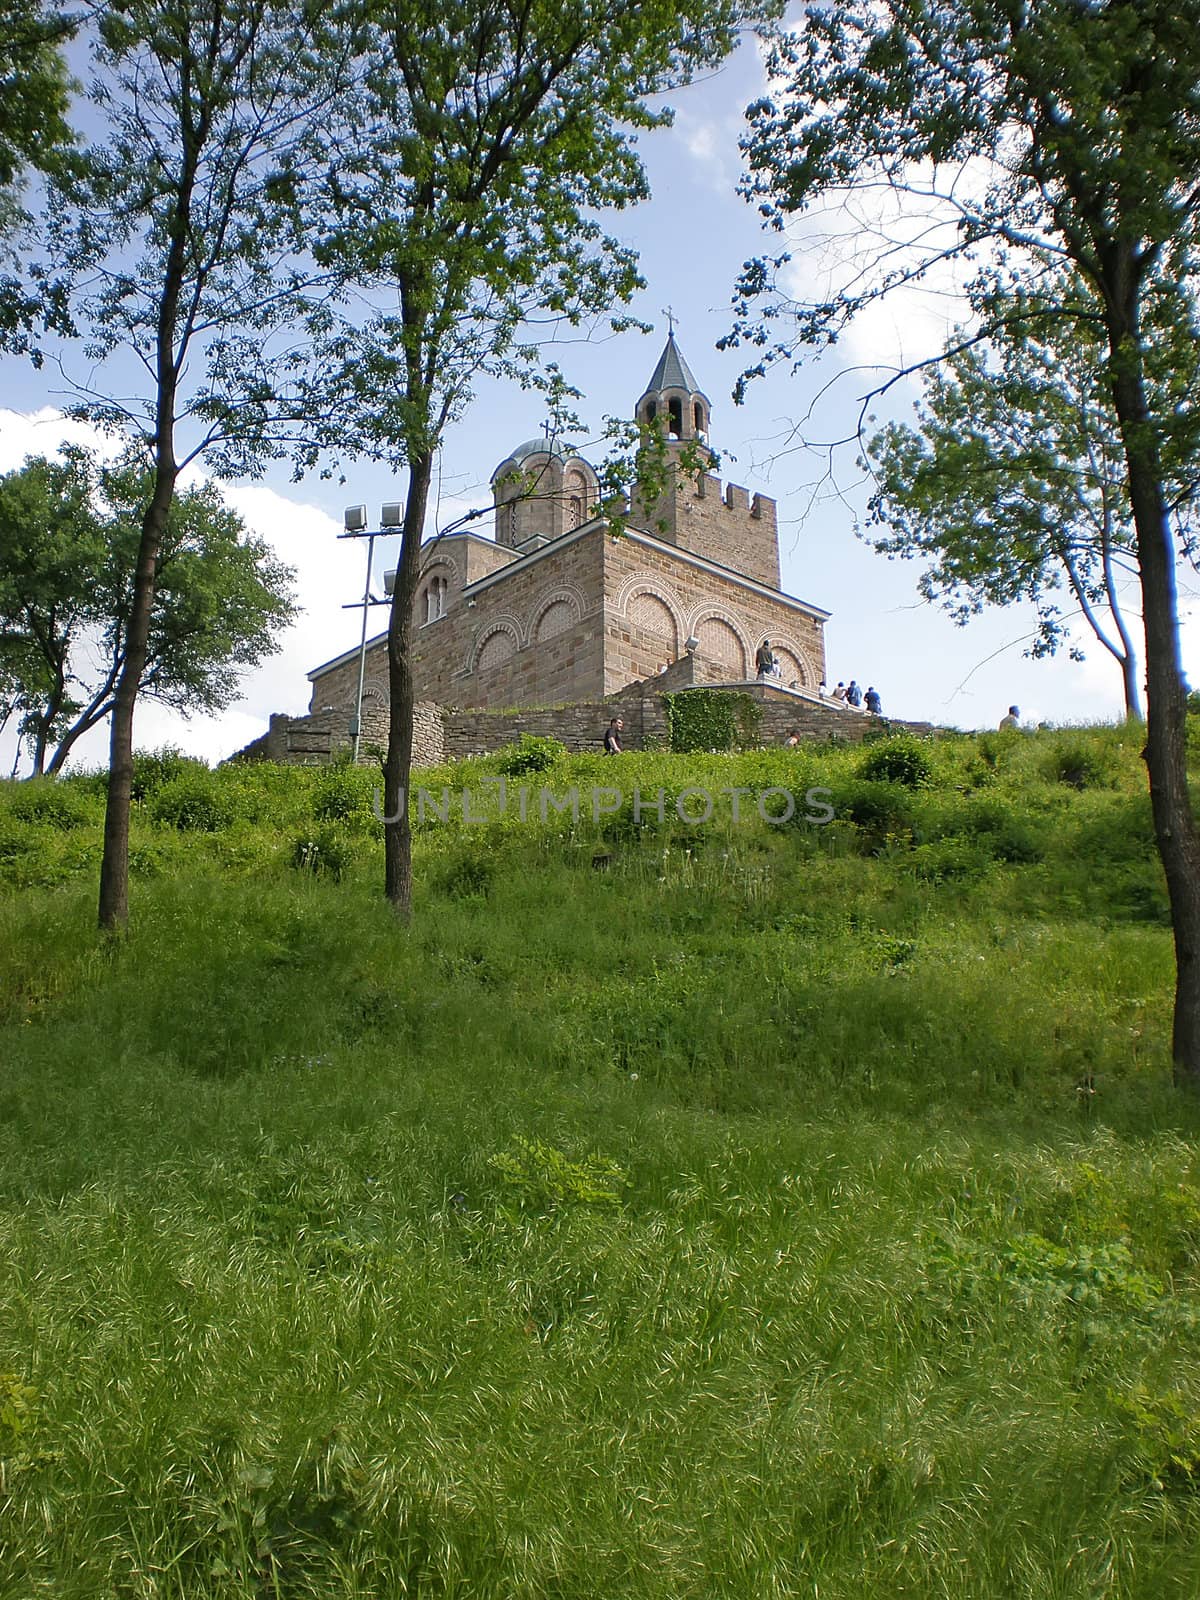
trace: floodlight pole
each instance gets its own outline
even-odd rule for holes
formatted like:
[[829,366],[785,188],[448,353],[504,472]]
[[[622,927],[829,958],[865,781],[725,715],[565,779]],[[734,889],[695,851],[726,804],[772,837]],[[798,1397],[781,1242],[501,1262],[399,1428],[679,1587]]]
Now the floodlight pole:
[[365,659],[369,611],[371,603],[370,587],[373,562],[373,551],[376,534],[372,532],[368,536],[368,551],[364,592],[362,604],[362,624],[355,712],[352,734],[352,763],[357,766],[361,735],[361,720],[365,673]]
[[377,600],[371,596],[371,582],[375,538],[387,536],[402,527],[402,503],[384,503],[379,530],[368,529],[366,506],[346,507],[343,532],[338,538],[367,538],[368,550],[363,598],[360,602],[349,603],[342,609],[354,609],[361,606],[362,616],[357,688],[354,715],[350,729],[352,741],[352,762],[357,765],[361,741],[362,702],[364,694],[366,653],[369,610],[374,605],[391,603],[389,599]]

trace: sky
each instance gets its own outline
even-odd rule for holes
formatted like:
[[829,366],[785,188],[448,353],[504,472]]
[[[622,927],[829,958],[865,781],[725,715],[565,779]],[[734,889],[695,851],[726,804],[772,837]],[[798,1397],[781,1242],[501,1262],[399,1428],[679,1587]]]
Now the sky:
[[[711,443],[721,457],[720,476],[778,500],[783,589],[832,613],[826,627],[827,677],[875,684],[888,714],[962,728],[994,727],[1011,703],[1020,705],[1023,720],[1061,723],[1115,720],[1123,709],[1119,667],[1081,628],[1085,661],[1026,659],[1034,624],[1029,608],[994,609],[961,629],[917,594],[920,565],[877,556],[854,532],[868,497],[853,443],[829,450],[803,448],[796,431],[820,446],[843,437],[871,378],[866,368],[939,350],[959,308],[945,282],[929,293],[906,292],[875,307],[834,350],[751,384],[741,407],[730,396],[748,357],[715,347],[732,326],[731,294],[744,260],[780,247],[737,191],[744,107],[764,89],[761,61],[746,44],[720,71],[669,98],[677,113],[673,128],[639,136],[652,198],[606,220],[610,233],[638,250],[647,287],[628,308],[654,329],[586,340],[568,329],[551,353],[568,380],[585,393],[578,409],[599,438],[604,415],[630,417],[662,349],[671,308],[679,344],[711,405]],[[221,715],[187,719],[148,700],[138,702],[134,743],[147,749],[171,743],[212,762],[225,758],[265,731],[271,712],[302,713],[308,708],[308,671],[358,643],[362,611],[349,608],[363,593],[365,546],[339,538],[345,506],[365,502],[374,526],[382,502],[403,499],[404,484],[371,464],[348,470],[345,484],[312,475],[296,483],[282,463],[258,482],[224,485],[229,504],[295,568],[302,614],[280,639],[280,651],[244,677],[242,700]],[[517,443],[538,434],[546,418],[534,393],[485,381],[467,415],[449,431],[440,457],[428,530],[430,535],[471,508],[490,504],[490,474]],[[53,369],[0,359],[0,472],[14,469],[31,453],[51,454],[79,429],[61,419],[67,396]],[[847,248],[811,221],[794,230],[790,283],[806,293],[844,271]],[[1200,660],[1200,619],[1194,574],[1180,572],[1185,670]],[[910,416],[916,389],[903,383],[872,411],[879,421]],[[107,733],[99,728],[78,745],[73,766],[100,765],[106,759]],[[16,742],[11,728],[0,734],[0,772],[12,768]],[[394,563],[397,541],[379,541],[375,576]],[[372,632],[383,630],[384,612],[372,614]]]

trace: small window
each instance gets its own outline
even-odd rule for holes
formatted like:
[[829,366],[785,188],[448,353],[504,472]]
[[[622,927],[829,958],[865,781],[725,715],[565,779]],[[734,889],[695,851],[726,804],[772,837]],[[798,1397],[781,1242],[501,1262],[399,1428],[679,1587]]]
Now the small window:
[[706,432],[703,404],[699,401],[694,402],[694,429],[696,434],[701,436]]
[[673,398],[668,402],[669,414],[669,427],[670,437],[678,439],[683,437],[683,402],[677,398]]
[[437,620],[445,614],[447,603],[447,579],[441,575],[431,578],[424,591],[424,613],[422,625],[426,625]]

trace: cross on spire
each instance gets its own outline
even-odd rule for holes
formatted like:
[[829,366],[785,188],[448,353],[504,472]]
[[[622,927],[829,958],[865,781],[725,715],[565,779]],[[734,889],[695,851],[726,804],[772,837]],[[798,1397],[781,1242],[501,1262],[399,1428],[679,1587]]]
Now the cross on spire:
[[669,337],[673,337],[675,321],[677,320],[672,306],[664,308],[662,314],[667,318],[669,327]]

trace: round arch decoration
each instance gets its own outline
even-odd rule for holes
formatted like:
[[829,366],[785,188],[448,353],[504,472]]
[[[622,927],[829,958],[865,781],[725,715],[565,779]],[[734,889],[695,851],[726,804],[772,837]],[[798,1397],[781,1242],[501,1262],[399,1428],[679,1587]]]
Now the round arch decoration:
[[772,648],[780,668],[778,681],[789,687],[794,678],[802,689],[813,690],[817,687],[817,680],[809,656],[790,636],[784,635],[778,638],[772,638]]
[[651,589],[643,588],[630,597],[626,607],[625,615],[632,629],[645,636],[646,642],[656,641],[665,647],[666,661],[661,665],[670,665],[679,655],[679,637],[678,626],[673,613],[664,600]]
[[[469,672],[485,671],[507,659],[521,649],[522,641],[519,623],[512,616],[501,616],[488,620],[480,630],[472,647],[468,668]],[[502,637],[507,638],[511,647],[500,654],[501,646],[489,652],[489,644]]]
[[440,566],[447,567],[456,581],[459,575],[457,562],[452,555],[440,548],[436,548],[422,563],[420,567],[420,577],[424,578]]
[[[568,627],[579,621],[586,611],[586,597],[575,585],[565,584],[543,591],[536,601],[529,615],[525,635],[526,643],[535,642],[539,637],[539,630],[543,617],[555,606],[564,604],[570,607],[573,614],[571,620],[566,623]],[[564,630],[556,628],[547,637]]]
[[625,579],[617,591],[615,598],[616,609],[628,619],[630,603],[640,594],[646,593],[665,606],[672,616],[676,632],[675,646],[677,651],[688,636],[684,613],[676,598],[668,587],[645,574],[634,573]]
[[[724,625],[735,637],[740,650],[740,670],[743,677],[748,677],[754,652],[753,647],[744,627],[735,615],[723,607],[709,605],[698,608],[692,613],[688,626],[689,635],[701,638],[703,651],[703,635],[701,631],[706,623],[713,622]],[[727,664],[738,669],[739,664],[731,661]]]

